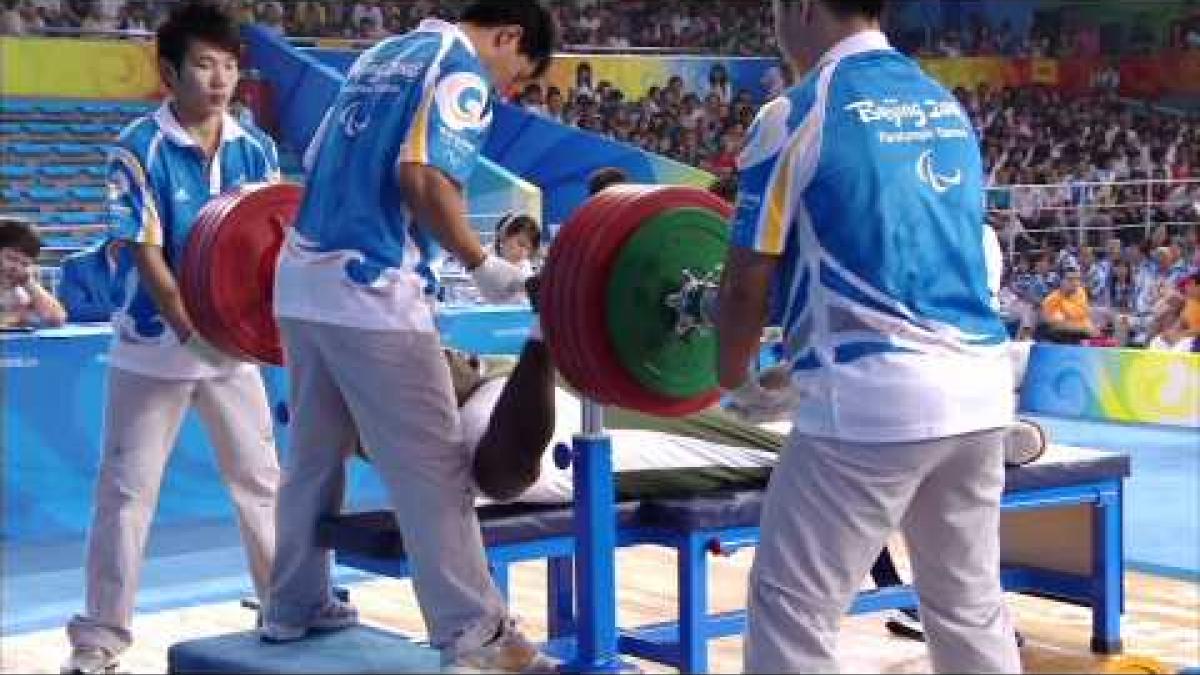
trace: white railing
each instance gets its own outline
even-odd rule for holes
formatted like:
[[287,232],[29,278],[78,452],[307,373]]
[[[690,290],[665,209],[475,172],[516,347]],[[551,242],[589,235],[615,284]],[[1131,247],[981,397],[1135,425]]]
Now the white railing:
[[[1022,236],[1036,238],[1049,233],[1063,233],[1070,242],[1080,246],[1089,244],[1088,232],[1103,232],[1114,234],[1119,230],[1140,229],[1147,232],[1160,226],[1177,229],[1200,225],[1200,179],[1146,179],[1108,182],[1084,181],[1055,184],[1016,184],[987,188],[988,219],[1001,219],[1001,239],[1007,250],[1011,248],[1015,239]],[[1136,222],[1127,217],[1130,210],[1137,213]],[[1011,235],[1005,242],[1005,231]],[[1053,224],[1047,225],[1046,220],[1054,220]],[[1093,240],[1090,245],[1101,243]],[[1122,216],[1120,221],[1113,215]]]

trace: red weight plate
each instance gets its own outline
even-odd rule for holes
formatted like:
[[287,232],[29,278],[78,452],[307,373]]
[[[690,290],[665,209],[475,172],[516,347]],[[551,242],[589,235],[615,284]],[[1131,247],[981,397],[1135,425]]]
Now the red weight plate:
[[614,195],[607,191],[591,198],[575,211],[559,231],[550,248],[542,273],[540,312],[543,330],[555,364],[571,385],[581,392],[591,395],[590,386],[579,370],[575,356],[578,352],[576,321],[579,308],[574,299],[574,282],[578,272],[575,251],[578,242],[589,237],[595,221],[605,216]]
[[269,184],[246,188],[215,230],[209,251],[211,300],[215,319],[223,324],[224,332],[235,351],[251,360],[278,365],[282,364],[283,354],[272,303],[275,268],[286,230],[291,226],[301,202],[302,187],[292,184]]
[[202,336],[220,350],[237,358],[248,359],[233,341],[225,322],[216,309],[215,302],[216,291],[213,287],[213,273],[212,246],[217,234],[230,213],[237,205],[243,193],[240,189],[217,196],[204,210],[204,217],[197,222],[198,233],[194,232],[198,255],[193,258],[194,272],[200,292],[196,303],[196,315],[193,319]]
[[689,399],[676,399],[662,396],[646,390],[623,368],[607,335],[605,295],[613,263],[619,250],[642,222],[661,211],[686,206],[692,206],[714,210],[727,219],[730,215],[730,206],[710,193],[696,188],[664,186],[639,188],[631,201],[621,205],[619,212],[612,214],[608,227],[598,233],[587,254],[594,262],[588,267],[593,273],[582,275],[578,280],[575,302],[592,310],[582,314],[581,335],[604,335],[603,339],[591,340],[590,348],[580,353],[583,369],[599,377],[598,389],[603,400],[644,412],[665,416],[679,416],[698,411],[716,401],[717,393]]
[[214,225],[227,210],[229,202],[228,195],[221,195],[210,201],[199,213],[192,226],[181,267],[180,286],[186,308],[197,331],[207,340],[222,349],[227,349],[212,316],[207,274],[209,257],[208,251]]

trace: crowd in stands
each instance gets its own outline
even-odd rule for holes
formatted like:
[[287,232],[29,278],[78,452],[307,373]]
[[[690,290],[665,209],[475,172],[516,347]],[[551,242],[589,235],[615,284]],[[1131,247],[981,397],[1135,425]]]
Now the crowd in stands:
[[[694,0],[578,0],[552,3],[567,46],[620,49],[665,49],[727,55],[775,54],[770,0],[739,0],[735,2],[702,2]],[[890,29],[902,49],[923,56],[981,56],[1038,57],[1096,56],[1102,53],[1149,51],[1165,44],[1182,49],[1200,49],[1200,10],[1193,9],[1172,22],[1169,35],[1157,36],[1137,21],[1117,45],[1103,43],[1101,27],[1092,22],[1048,12],[1036,12],[1027,28],[1019,30],[1007,19],[991,20],[984,14],[972,11],[959,20],[933,25],[924,19],[902,23],[900,11]],[[305,0],[282,2],[275,0],[226,0],[244,21],[264,24],[292,37],[374,39],[407,30],[427,16],[455,17],[466,0]],[[0,34],[34,33],[44,28],[80,28],[92,30],[153,30],[164,17],[171,0],[2,0],[4,10],[0,20]]]

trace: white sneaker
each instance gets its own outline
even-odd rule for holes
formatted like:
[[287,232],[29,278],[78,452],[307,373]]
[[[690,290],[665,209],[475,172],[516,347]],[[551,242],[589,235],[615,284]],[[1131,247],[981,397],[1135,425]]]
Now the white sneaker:
[[517,627],[515,621],[509,618],[501,628],[500,634],[484,645],[470,652],[457,655],[452,661],[441,668],[443,673],[468,673],[489,672],[512,673],[556,673],[559,665],[558,661],[543,654],[529,641]]
[[60,667],[60,673],[67,674],[86,674],[109,673],[115,672],[118,665],[117,655],[105,649],[97,647],[81,647],[73,650],[69,660]]
[[359,621],[357,609],[351,604],[336,599],[327,604],[304,625],[299,625],[265,621],[259,631],[260,639],[266,642],[279,643],[295,641],[306,637],[310,631],[326,632],[340,630],[357,625]]

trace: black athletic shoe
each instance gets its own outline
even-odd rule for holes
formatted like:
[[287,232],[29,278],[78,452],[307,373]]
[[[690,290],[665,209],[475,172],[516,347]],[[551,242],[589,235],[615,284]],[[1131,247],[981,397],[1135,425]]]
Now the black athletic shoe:
[[884,624],[888,631],[895,636],[916,641],[925,641],[925,634],[916,609],[904,609],[890,613]]

